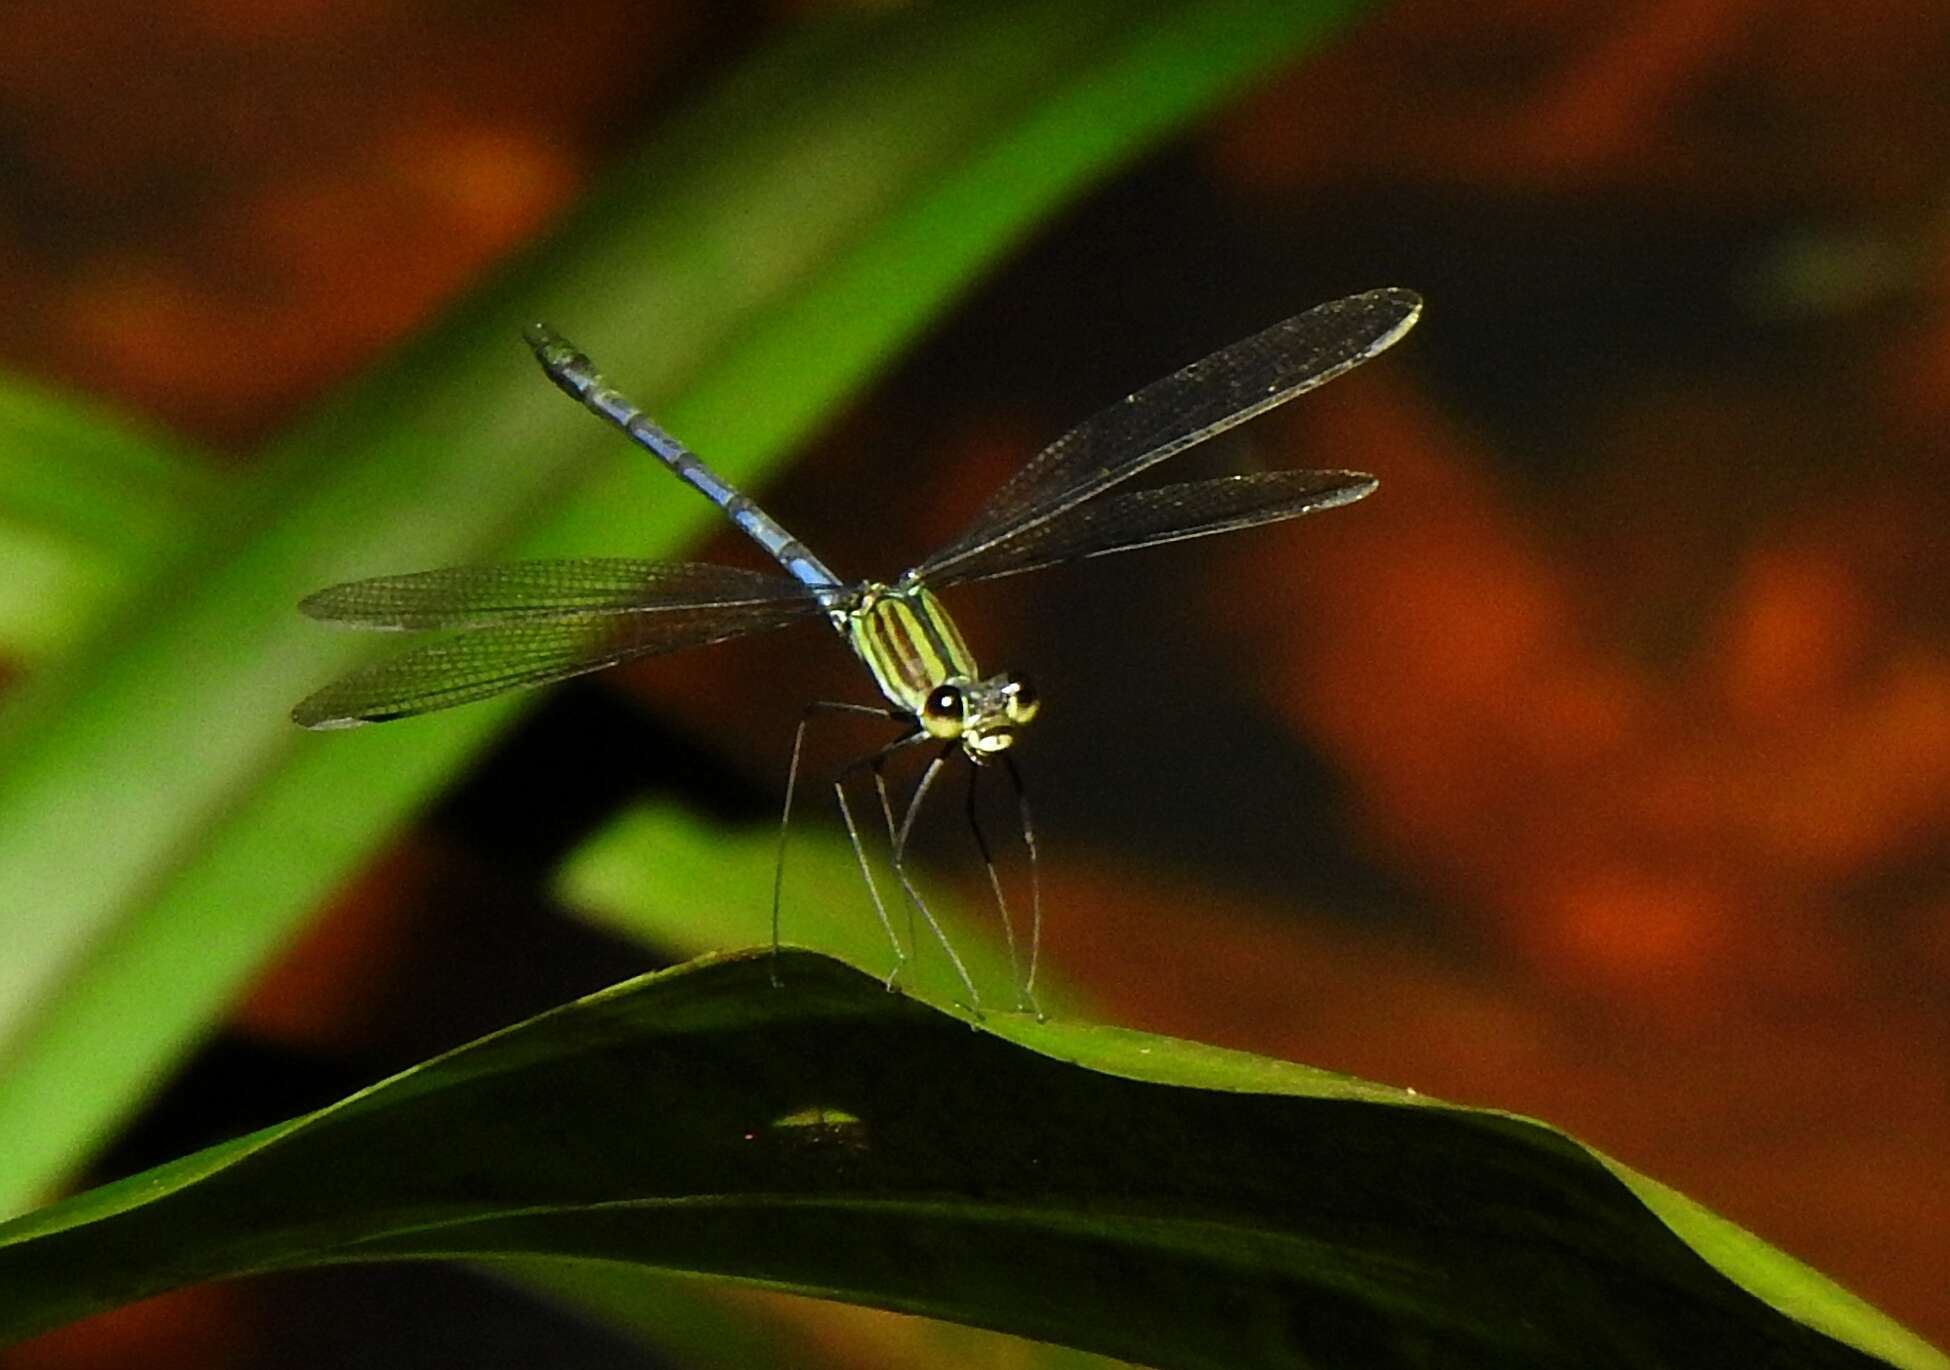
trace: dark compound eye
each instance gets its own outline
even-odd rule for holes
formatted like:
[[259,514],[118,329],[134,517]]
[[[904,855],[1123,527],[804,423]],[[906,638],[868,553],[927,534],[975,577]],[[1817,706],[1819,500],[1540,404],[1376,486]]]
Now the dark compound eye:
[[960,735],[963,728],[965,713],[965,702],[962,690],[958,686],[944,684],[931,691],[923,704],[920,721],[928,733],[939,738],[952,738]]

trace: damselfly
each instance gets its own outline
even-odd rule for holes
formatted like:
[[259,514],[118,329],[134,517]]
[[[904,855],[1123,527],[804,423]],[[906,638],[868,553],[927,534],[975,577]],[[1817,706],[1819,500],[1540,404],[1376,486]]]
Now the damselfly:
[[[612,558],[576,558],[437,570],[359,580],[318,591],[300,604],[310,616],[370,629],[458,629],[457,634],[354,671],[299,703],[292,717],[307,728],[333,728],[400,718],[557,681],[634,659],[825,617],[873,677],[888,706],[813,705],[883,716],[902,726],[902,735],[860,763],[874,772],[896,875],[912,908],[922,914],[975,1005],[976,986],[907,874],[905,855],[917,812],[943,766],[958,751],[976,764],[1002,760],[1016,790],[1033,881],[1029,970],[1019,992],[1032,1003],[1040,922],[1033,830],[1009,748],[1039,708],[1027,678],[1010,672],[984,676],[934,592],[946,587],[1145,546],[1269,523],[1358,500],[1376,488],[1375,478],[1355,472],[1310,470],[1231,475],[1095,498],[1111,486],[1371,359],[1406,334],[1421,309],[1415,293],[1391,287],[1324,304],[1191,364],[1101,411],[1045,448],[990,497],[961,535],[892,581],[846,581],[606,382],[583,354],[543,325],[525,335],[544,371],[565,392],[636,441],[708,498],[779,563],[786,576],[711,564]],[[941,744],[896,823],[880,767],[888,755],[932,740]],[[876,911],[902,965],[907,955],[876,890],[846,797],[844,771],[833,787]],[[795,734],[773,903],[775,944],[784,843],[809,709]],[[1014,935],[985,841],[976,827],[1013,953]]]

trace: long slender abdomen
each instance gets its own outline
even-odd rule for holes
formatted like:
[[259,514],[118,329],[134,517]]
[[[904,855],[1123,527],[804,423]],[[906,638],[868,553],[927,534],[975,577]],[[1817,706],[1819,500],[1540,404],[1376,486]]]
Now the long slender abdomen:
[[733,523],[768,552],[788,574],[818,592],[828,603],[838,603],[841,582],[810,550],[756,504],[709,468],[703,460],[660,426],[598,373],[589,358],[544,324],[533,324],[524,329],[524,336],[547,375],[556,385],[592,412],[617,427],[721,509]]

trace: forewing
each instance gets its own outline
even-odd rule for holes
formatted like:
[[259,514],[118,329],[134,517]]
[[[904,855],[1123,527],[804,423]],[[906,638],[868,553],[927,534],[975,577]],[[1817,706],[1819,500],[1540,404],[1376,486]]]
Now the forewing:
[[756,606],[809,600],[809,592],[799,582],[779,575],[720,565],[617,558],[573,558],[458,567],[370,578],[332,586],[306,597],[298,607],[310,617],[366,628],[391,629],[467,628],[491,624],[577,618],[594,613],[666,614],[711,606]]
[[1113,495],[1078,506],[989,547],[973,571],[965,567],[928,582],[936,587],[1014,574],[1056,564],[1284,520],[1357,500],[1372,492],[1378,484],[1374,477],[1354,472],[1310,470],[1236,475]]
[[1007,573],[988,569],[987,558],[1002,546],[1132,475],[1338,376],[1385,350],[1407,332],[1418,316],[1422,301],[1412,291],[1391,287],[1324,304],[1227,347],[1156,382],[1080,424],[1032,459],[994,494],[961,536],[916,566],[908,576],[934,584]]
[[305,699],[293,711],[294,722],[311,729],[340,728],[416,715],[490,697],[510,690],[537,687],[641,657],[669,652],[777,628],[822,613],[818,600],[806,593],[798,598],[675,609],[665,606],[651,613],[594,613],[488,625],[421,646],[351,672]]

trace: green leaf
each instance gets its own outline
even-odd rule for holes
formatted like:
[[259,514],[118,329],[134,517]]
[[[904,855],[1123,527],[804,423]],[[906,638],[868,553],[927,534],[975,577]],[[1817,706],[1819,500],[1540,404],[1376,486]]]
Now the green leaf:
[[98,1143],[319,903],[520,707],[507,700],[353,734],[301,736],[285,720],[292,701],[378,649],[368,637],[330,632],[292,612],[299,596],[333,579],[532,551],[667,555],[714,514],[536,377],[517,330],[538,316],[559,324],[735,482],[758,477],[991,263],[1063,202],[1302,48],[1355,8],[1351,3],[1090,3],[1056,7],[1030,3],[919,7],[834,16],[779,42],[664,130],[651,150],[619,168],[570,228],[275,446],[258,472],[217,503],[192,544],[144,579],[144,594],[63,659],[9,692],[0,728],[0,1212],[28,1205]]
[[872,1311],[791,1297],[774,1297],[772,1291],[656,1271],[641,1265],[539,1258],[475,1267],[481,1274],[511,1273],[526,1294],[565,1302],[584,1318],[595,1318],[654,1347],[660,1362],[695,1370],[755,1370],[759,1367],[790,1366],[794,1370],[855,1370],[861,1366],[950,1366],[970,1370],[1123,1370],[1129,1363],[1046,1342],[1030,1342],[967,1325],[919,1317],[887,1317]]
[[217,495],[218,477],[185,451],[87,402],[15,378],[0,376],[0,567],[0,654],[13,663],[38,665],[82,637],[167,557]]
[[[673,804],[633,806],[576,849],[560,867],[553,893],[567,908],[608,929],[689,953],[770,944],[770,913],[778,840],[777,828],[729,829],[707,823]],[[873,912],[858,860],[846,842],[819,834],[804,822],[787,849],[780,934],[787,941],[817,946],[851,962],[894,971],[897,957]],[[1031,920],[1025,890],[1014,890],[1010,914],[1020,946],[1012,959],[991,902],[977,916],[960,900],[929,885],[922,874],[916,881],[985,1000],[998,1007],[1016,1006],[1011,990],[1025,978]],[[899,972],[901,986],[938,997],[960,999],[964,990],[926,931],[910,926],[890,871],[875,869],[876,885],[902,940],[915,953]],[[1076,1015],[1081,1001],[1048,965],[1037,965],[1037,1002],[1044,1010]]]
[[[1944,1358],[1823,1280],[1750,1239],[1699,1251],[1674,1230],[1674,1208],[1731,1231],[1662,1189],[1656,1212],[1621,1168],[1542,1125],[1286,1063],[1138,1033],[1002,1016],[979,1020],[884,991],[874,979],[828,958],[796,952],[714,959],[621,985],[461,1048],[317,1112],[82,1195],[0,1227],[0,1330],[13,1338],[187,1282],[327,1263],[413,1258],[597,1260],[700,1274],[984,1325],[1166,1366],[1786,1366],[1945,1366]],[[1797,1320],[1748,1290],[1795,1297]]]

